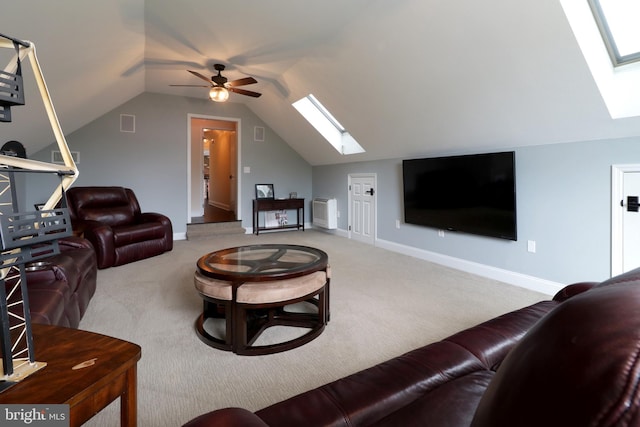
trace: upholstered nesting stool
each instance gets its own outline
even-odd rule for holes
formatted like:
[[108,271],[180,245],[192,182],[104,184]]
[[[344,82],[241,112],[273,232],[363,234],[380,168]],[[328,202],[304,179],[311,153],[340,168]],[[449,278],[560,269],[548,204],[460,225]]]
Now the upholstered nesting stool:
[[[194,277],[194,285],[204,301],[203,312],[196,321],[196,331],[201,340],[212,347],[244,355],[258,355],[275,353],[295,348],[307,343],[321,334],[329,320],[329,294],[330,272],[326,254],[318,249],[292,245],[252,245],[210,253],[200,259]],[[261,333],[271,326],[284,326],[309,329],[302,335],[276,344],[253,345]],[[208,319],[224,319],[224,337],[215,336],[204,327]],[[299,303],[305,306],[303,311],[289,311],[284,307]]]

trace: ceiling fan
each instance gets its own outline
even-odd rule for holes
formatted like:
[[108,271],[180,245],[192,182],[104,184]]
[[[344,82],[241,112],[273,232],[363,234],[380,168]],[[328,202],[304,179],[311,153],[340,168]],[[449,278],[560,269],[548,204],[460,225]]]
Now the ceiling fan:
[[210,87],[209,95],[210,99],[217,102],[225,102],[229,96],[229,92],[232,92],[257,98],[261,96],[261,93],[238,88],[237,86],[243,86],[257,83],[256,79],[252,77],[247,77],[236,80],[230,81],[225,77],[220,74],[226,67],[222,64],[215,64],[214,69],[219,73],[211,77],[210,79],[196,71],[188,70],[187,71],[208,83],[208,85],[171,85],[169,86],[184,87]]

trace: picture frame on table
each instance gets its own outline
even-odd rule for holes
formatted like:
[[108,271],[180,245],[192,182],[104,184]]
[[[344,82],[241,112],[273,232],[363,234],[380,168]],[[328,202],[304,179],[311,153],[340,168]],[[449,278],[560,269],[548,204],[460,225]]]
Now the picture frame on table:
[[274,199],[274,188],[273,184],[255,184],[256,199]]

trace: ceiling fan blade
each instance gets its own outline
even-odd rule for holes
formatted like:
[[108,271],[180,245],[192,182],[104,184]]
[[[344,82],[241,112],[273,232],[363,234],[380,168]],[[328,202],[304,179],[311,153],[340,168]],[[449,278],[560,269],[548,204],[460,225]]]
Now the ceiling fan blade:
[[177,87],[201,87],[208,88],[212,86],[210,85],[183,85],[171,84],[168,86]]
[[258,83],[256,79],[252,77],[247,77],[245,78],[244,78],[225,83],[227,87],[233,87],[247,85]]
[[232,92],[257,98],[261,96],[261,93],[259,93],[242,89],[235,88],[231,87],[229,87],[228,90]]
[[196,76],[207,82],[211,83],[211,79],[210,79],[203,75],[198,72],[190,70],[187,70],[187,71]]

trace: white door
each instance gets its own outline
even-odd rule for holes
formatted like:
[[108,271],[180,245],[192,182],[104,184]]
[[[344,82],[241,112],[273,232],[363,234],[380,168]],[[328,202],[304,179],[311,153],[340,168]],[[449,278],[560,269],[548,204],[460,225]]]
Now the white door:
[[640,266],[640,219],[640,182],[640,165],[616,165],[612,169],[612,275],[617,275]]
[[375,244],[376,214],[376,174],[349,174],[349,237],[355,240],[370,244]]

